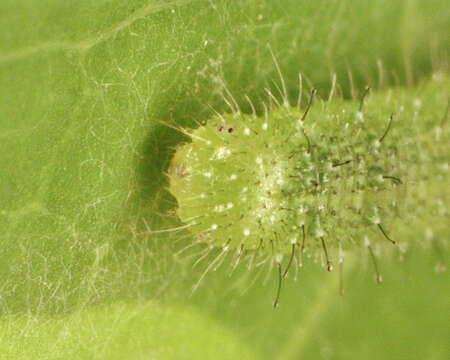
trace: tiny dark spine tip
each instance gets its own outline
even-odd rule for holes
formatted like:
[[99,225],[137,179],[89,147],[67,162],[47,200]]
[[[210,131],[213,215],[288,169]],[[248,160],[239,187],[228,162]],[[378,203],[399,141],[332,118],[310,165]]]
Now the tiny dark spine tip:
[[378,224],[378,227],[386,239],[390,241],[391,243],[395,245],[396,243],[396,241],[395,241],[389,237],[381,225],[382,224]]
[[281,265],[279,262],[278,267],[278,276],[279,274],[278,281],[278,287],[276,297],[274,302],[273,307],[276,308],[278,307],[281,290],[282,278],[283,280],[282,273]]
[[317,91],[314,87],[311,91],[311,95],[307,106],[305,112],[302,117],[301,120],[303,122],[304,122],[311,107],[313,102],[314,97]]
[[380,139],[379,140],[380,143],[382,143],[382,142],[385,138],[389,131],[390,130],[394,115],[394,113],[391,113],[388,125],[384,133]]
[[371,88],[370,86],[367,86],[364,91],[361,98],[359,108],[359,112],[363,112],[362,111],[364,105],[364,101]]

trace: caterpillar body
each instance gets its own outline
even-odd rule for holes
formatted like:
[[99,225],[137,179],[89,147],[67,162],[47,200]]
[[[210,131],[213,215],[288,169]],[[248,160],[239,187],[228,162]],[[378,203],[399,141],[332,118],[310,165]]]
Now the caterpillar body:
[[235,248],[238,253],[258,251],[281,263],[284,255],[290,255],[289,266],[295,251],[321,252],[330,271],[338,253],[360,246],[369,247],[375,241],[389,245],[407,243],[410,239],[395,236],[396,230],[417,220],[422,212],[435,211],[445,220],[448,214],[448,190],[439,198],[431,193],[426,184],[432,187],[439,183],[443,190],[448,183],[449,133],[445,125],[448,110],[443,117],[430,116],[439,108],[445,110],[449,80],[442,75],[422,86],[419,94],[414,90],[397,89],[372,94],[363,102],[336,100],[329,102],[318,100],[312,105],[313,91],[306,111],[286,105],[266,106],[262,115],[237,112],[217,115],[195,130],[182,130],[193,140],[178,147],[169,169],[170,191],[176,198],[179,206],[175,211],[199,242],[223,248],[224,252]]

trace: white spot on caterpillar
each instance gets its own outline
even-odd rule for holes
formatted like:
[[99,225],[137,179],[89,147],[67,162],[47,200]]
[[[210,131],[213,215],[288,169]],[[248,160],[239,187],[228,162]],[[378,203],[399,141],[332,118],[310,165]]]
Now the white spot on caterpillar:
[[211,227],[211,230],[215,230],[219,227],[218,226],[217,224],[213,224]]
[[231,156],[231,150],[225,147],[219,147],[214,154],[210,159],[212,160],[215,159],[219,159],[219,160],[229,156],[230,154]]
[[262,128],[263,130],[267,130],[268,128],[268,124],[266,121],[264,124],[263,122]]
[[250,136],[250,129],[249,128],[245,128],[244,130],[244,134],[248,136],[249,134]]
[[248,229],[244,229],[243,233],[246,237],[250,235],[250,230]]

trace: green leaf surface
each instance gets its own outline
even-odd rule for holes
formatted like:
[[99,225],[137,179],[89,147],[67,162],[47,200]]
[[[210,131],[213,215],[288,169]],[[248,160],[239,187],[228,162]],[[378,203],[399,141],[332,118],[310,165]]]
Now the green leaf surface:
[[[123,354],[136,359],[143,354],[130,352],[125,333],[135,334],[143,349],[159,352],[164,360],[180,354],[181,344],[166,335],[172,332],[191,350],[192,358],[209,360],[213,343],[229,349],[229,358],[246,358],[312,358],[448,358],[445,346],[448,332],[443,314],[448,285],[444,274],[433,274],[430,268],[448,266],[439,249],[432,253],[413,249],[404,266],[389,258],[381,263],[389,283],[375,289],[370,268],[363,275],[348,267],[348,296],[341,299],[336,295],[337,273],[328,278],[318,266],[301,273],[302,282],[287,281],[283,289],[283,304],[275,313],[270,306],[276,285],[274,273],[267,270],[256,281],[243,266],[230,275],[225,268],[209,274],[193,294],[192,289],[203,275],[203,263],[193,268],[179,252],[193,240],[186,235],[152,232],[181,224],[166,212],[175,205],[164,176],[175,146],[184,138],[161,122],[190,126],[211,116],[211,107],[220,112],[229,110],[222,98],[231,93],[245,112],[250,110],[244,96],[248,94],[261,110],[260,100],[266,98],[265,87],[276,93],[279,79],[274,56],[280,67],[292,102],[296,102],[300,72],[306,89],[314,85],[325,100],[333,87],[335,96],[358,97],[366,83],[376,88],[411,84],[446,67],[450,16],[445,1],[383,0],[247,1],[118,1],[0,0],[0,303],[1,325],[0,348],[17,358],[51,358],[51,348],[63,356],[83,347],[78,358],[109,358],[105,355]],[[156,333],[165,319],[170,319],[156,339],[139,330],[147,327]],[[106,312],[119,321],[117,333]],[[177,329],[177,320],[190,324],[184,329]],[[443,116],[444,103],[432,116]],[[189,344],[190,334],[198,334],[198,339]],[[90,326],[88,318],[98,321],[97,327]],[[152,309],[149,300],[162,304]],[[413,285],[404,285],[410,277]]]
[[3,340],[0,344],[1,356],[17,360],[28,359],[159,359],[189,359],[202,358],[227,359],[237,358],[245,360],[259,359],[256,352],[240,341],[237,335],[195,309],[170,307],[162,307],[155,303],[116,303],[78,311],[68,316],[55,318],[41,317],[32,319],[22,318],[8,319],[1,321],[0,334]]

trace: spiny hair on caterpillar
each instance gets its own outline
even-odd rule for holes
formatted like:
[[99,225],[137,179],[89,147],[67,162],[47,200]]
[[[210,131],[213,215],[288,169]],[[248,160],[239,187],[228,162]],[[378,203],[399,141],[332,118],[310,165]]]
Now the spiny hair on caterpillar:
[[[403,114],[404,108],[392,100],[392,93],[377,95],[376,101],[372,101],[367,87],[358,102],[336,100],[313,105],[314,89],[304,110],[286,105],[279,106],[272,101],[263,105],[264,113],[258,116],[250,99],[246,97],[253,110],[251,114],[245,114],[234,106],[231,113],[219,113],[194,130],[175,128],[192,140],[178,147],[169,169],[170,191],[178,201],[176,213],[196,239],[195,243],[203,248],[196,264],[206,259],[211,252],[217,251],[218,255],[206,270],[220,266],[229,254],[234,254],[234,267],[248,259],[248,268],[265,263],[277,264],[280,279],[284,278],[293,264],[296,268],[302,264],[303,256],[319,257],[330,272],[335,262],[341,263],[346,250],[356,247],[366,247],[379,283],[381,279],[372,244],[367,247],[368,239],[373,243],[396,243],[389,226],[405,213],[403,202],[407,193],[408,179],[417,176],[417,165],[410,165],[426,155],[428,161],[436,152],[413,146],[408,136],[415,135],[423,143],[429,142],[428,133],[419,127],[415,130]],[[419,111],[414,111],[414,126],[422,124],[415,121]],[[413,106],[420,109],[415,98]]]

